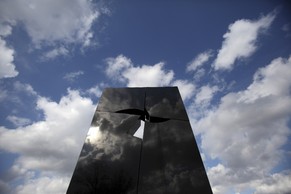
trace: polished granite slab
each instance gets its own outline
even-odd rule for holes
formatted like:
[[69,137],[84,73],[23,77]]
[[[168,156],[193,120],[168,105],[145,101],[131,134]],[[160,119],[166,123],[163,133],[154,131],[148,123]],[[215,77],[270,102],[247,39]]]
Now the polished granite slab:
[[93,194],[97,193],[108,194],[129,194],[133,193],[152,194],[192,194],[194,193],[211,194],[212,192],[200,154],[192,131],[184,105],[177,87],[158,87],[156,88],[108,88],[104,90],[99,102],[81,152],[68,189],[66,194]]

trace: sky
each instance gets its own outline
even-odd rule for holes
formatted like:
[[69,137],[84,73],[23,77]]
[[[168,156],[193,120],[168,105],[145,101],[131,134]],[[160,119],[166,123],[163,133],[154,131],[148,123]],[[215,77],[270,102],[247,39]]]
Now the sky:
[[140,1],[126,0],[122,1],[56,0],[0,0],[0,194],[7,194],[58,194],[65,193],[67,188],[88,130],[102,90],[107,87],[139,87],[178,86],[186,108],[196,140],[198,144],[212,189],[214,194],[291,194],[291,69],[291,2],[280,0],[250,1],[198,1],[158,0]]

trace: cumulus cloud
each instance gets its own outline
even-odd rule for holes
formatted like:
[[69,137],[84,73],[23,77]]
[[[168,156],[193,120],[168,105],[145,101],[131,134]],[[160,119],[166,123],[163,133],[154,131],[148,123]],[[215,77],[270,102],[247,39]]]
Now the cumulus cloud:
[[248,20],[244,19],[238,20],[229,26],[229,31],[223,35],[224,40],[216,58],[213,65],[215,70],[231,70],[236,60],[245,58],[249,57],[256,51],[257,47],[257,40],[260,34],[269,28],[273,21],[275,17],[275,13],[271,13],[256,20]]
[[160,62],[154,65],[149,65],[135,66],[130,59],[122,55],[120,55],[115,58],[110,58],[106,59],[107,64],[106,73],[109,78],[125,83],[130,87],[144,87],[149,86],[147,87],[162,86],[169,85],[171,81],[172,81],[174,77],[174,73],[172,70],[168,71],[164,69],[164,62]]
[[69,54],[69,51],[64,46],[60,46],[62,47],[51,49],[53,50],[48,51],[42,55],[41,59],[44,60],[50,60],[55,58],[59,56],[65,56]]
[[287,59],[283,58],[278,58],[272,61],[267,67],[261,68],[255,73],[253,82],[246,90],[242,92],[240,96],[239,101],[243,101],[248,103],[252,103],[261,98],[276,96],[288,96],[290,93],[290,88],[291,78],[290,76],[291,57]]
[[75,81],[78,77],[84,74],[84,72],[82,71],[78,71],[74,72],[66,73],[63,78],[64,79],[70,82],[71,82]]
[[191,98],[195,89],[195,84],[188,81],[189,80],[184,80],[174,79],[174,74],[173,70],[169,70],[165,69],[165,62],[160,62],[156,64],[152,65],[144,65],[138,66],[134,65],[130,58],[123,55],[119,55],[115,58],[108,58],[104,61],[108,64],[107,65],[105,72],[108,77],[114,81],[119,81],[117,82],[123,83],[130,87],[148,87],[171,86],[177,86],[183,99],[183,100],[187,100]]
[[205,85],[200,88],[198,93],[197,93],[195,98],[195,102],[197,105],[201,105],[202,103],[206,104],[210,103],[210,102],[212,99],[214,95],[218,90],[218,87],[216,86]]
[[173,86],[177,86],[179,89],[179,91],[183,100],[187,100],[191,98],[194,94],[195,89],[195,85],[192,83],[186,80],[177,80],[172,83]]
[[68,0],[53,1],[43,0],[34,0],[27,2],[19,0],[13,1],[5,0],[0,2],[0,17],[3,21],[10,22],[12,21],[21,23],[23,25],[34,44],[39,45],[42,43],[52,44],[56,42],[73,43],[77,42],[86,46],[90,45],[93,34],[91,28],[95,20],[99,17],[100,13],[92,3],[91,1],[85,0],[76,0],[72,1]]
[[50,194],[54,193],[55,194],[62,194],[66,192],[70,179],[67,177],[62,177],[54,176],[52,177],[42,177],[35,179],[30,180],[26,182],[26,184],[18,186],[16,189],[16,193],[19,194],[26,194],[30,193],[39,194]]
[[8,27],[4,27],[0,25],[0,28],[3,27],[0,32],[0,79],[2,78],[6,78],[15,77],[18,75],[18,71],[15,68],[15,64],[13,63],[14,59],[14,51],[13,49],[8,47],[5,40],[2,37],[9,35],[11,33],[11,29]]
[[[3,87],[0,87],[1,90],[0,95],[0,101],[4,101],[5,100],[6,107],[15,111],[13,114],[17,114],[17,110],[17,109],[26,107],[28,110],[30,105],[34,106],[36,105],[34,105],[38,96],[30,84],[22,83],[18,81],[14,81],[16,82],[11,82],[7,85],[3,85]],[[13,86],[10,88],[8,87]]]
[[150,87],[158,86],[162,86],[169,85],[172,80],[174,76],[174,72],[172,70],[168,71],[167,72],[164,68],[164,64],[165,63],[161,62],[152,66],[146,65],[144,65],[136,67],[132,67],[126,70],[123,75],[128,81],[128,85],[129,87],[140,86],[152,86]]
[[[253,83],[245,90],[235,93],[229,93],[222,98],[218,107],[208,110],[205,116],[194,123],[194,126],[201,135],[201,144],[202,148],[207,155],[213,159],[217,158],[223,163],[209,170],[209,178],[214,186],[220,186],[217,189],[223,190],[223,187],[229,186],[246,188],[253,182],[264,179],[281,160],[284,155],[284,150],[280,149],[287,141],[288,136],[291,132],[288,123],[291,112],[291,97],[290,95],[291,81],[289,73],[291,70],[291,57],[288,59],[279,58],[274,60],[268,65],[258,70],[254,76]],[[261,188],[257,184],[255,188]],[[225,192],[216,192],[220,194]]]
[[104,83],[98,84],[92,87],[85,91],[87,92],[84,92],[90,95],[92,95],[99,98],[100,97],[102,93],[102,89],[104,86],[104,84],[102,84]]
[[9,115],[6,119],[12,123],[17,127],[23,126],[25,125],[29,125],[27,124],[31,123],[30,119],[19,117],[18,117],[14,115]]
[[197,70],[194,75],[194,80],[198,82],[205,74],[205,69],[203,68],[201,68]]
[[123,72],[129,68],[131,68],[133,65],[130,59],[126,57],[123,55],[119,55],[115,58],[108,58],[105,60],[107,64],[106,73],[106,75],[110,78],[114,80],[116,80],[124,82],[125,80],[124,75],[123,77]]
[[123,55],[119,55],[115,58],[108,58],[104,61],[108,64],[107,65],[105,72],[108,77],[114,81],[117,81],[125,84],[129,87],[149,87],[172,86],[177,86],[183,99],[183,100],[187,100],[191,98],[195,89],[195,84],[187,80],[174,79],[174,74],[173,70],[166,70],[164,62],[160,62],[156,64],[152,65],[144,65],[138,66],[134,65],[130,59]]
[[[219,87],[215,85],[213,86],[212,86],[208,84],[196,89],[196,92],[195,97],[193,100],[191,104],[187,107],[189,114],[190,121],[193,127],[195,124],[199,119],[205,117],[208,112],[210,108],[211,110],[211,102],[215,94],[219,91]],[[198,135],[200,132],[195,130],[197,130],[197,128],[195,127],[193,128],[194,134]]]
[[187,66],[186,70],[187,72],[194,71],[204,64],[205,63],[213,56],[213,52],[210,50],[208,50],[204,52],[197,55]]
[[22,83],[18,81],[17,81],[13,83],[14,90],[18,92],[24,92],[26,94],[30,95],[37,96],[37,92],[33,89],[31,85],[29,84]]
[[[290,183],[291,177],[291,171],[284,171],[280,173],[266,174],[261,177],[257,177],[254,180],[253,173],[249,174],[249,180],[242,182],[238,177],[234,177],[232,173],[237,173],[232,169],[228,168],[221,164],[219,164],[210,168],[207,173],[210,178],[211,176],[212,187],[213,193],[217,194],[234,193],[232,192],[241,193],[246,188],[250,187],[254,188],[254,194],[284,194],[290,193],[291,189]],[[236,182],[235,187],[237,188],[233,188],[231,193],[228,189],[234,186],[234,182]]]
[[7,24],[1,23],[0,24],[0,36],[4,37],[9,36],[12,32],[12,28],[10,24],[6,23]]
[[[227,184],[229,180],[230,176],[230,170],[220,163],[208,169],[207,172],[209,178],[211,183],[213,193],[216,194],[222,194],[227,192],[226,190],[229,185]],[[232,184],[232,182],[229,182],[229,184]]]
[[259,181],[255,184],[257,185],[255,194],[271,194],[275,193],[280,194],[286,194],[291,192],[291,184],[290,186],[291,178],[291,172],[289,171],[282,173],[276,173],[268,177],[264,180],[263,181]]
[[79,153],[92,119],[95,107],[90,99],[81,96],[79,92],[74,90],[68,90],[68,94],[62,97],[59,102],[55,102],[43,97],[38,96],[36,109],[43,112],[44,119],[25,126],[20,126],[15,129],[8,129],[2,125],[0,128],[0,149],[12,153],[20,154],[18,158],[14,163],[13,166],[8,172],[10,178],[6,180],[9,183],[14,181],[15,179],[22,180],[23,184],[20,184],[17,188],[17,193],[34,193],[34,191],[40,193],[64,193],[69,183],[69,177],[73,170]]

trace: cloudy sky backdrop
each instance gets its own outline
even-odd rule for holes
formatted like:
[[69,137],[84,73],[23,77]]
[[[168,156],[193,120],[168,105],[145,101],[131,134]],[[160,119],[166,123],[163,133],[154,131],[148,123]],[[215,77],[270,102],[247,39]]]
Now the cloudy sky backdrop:
[[160,0],[156,1],[137,1],[41,0],[0,0],[0,194],[60,194],[66,191],[101,92],[105,87],[164,86],[178,86],[185,103],[194,133],[200,150],[214,194],[275,194],[284,194],[291,193],[291,121],[291,7],[289,1],[173,1]]

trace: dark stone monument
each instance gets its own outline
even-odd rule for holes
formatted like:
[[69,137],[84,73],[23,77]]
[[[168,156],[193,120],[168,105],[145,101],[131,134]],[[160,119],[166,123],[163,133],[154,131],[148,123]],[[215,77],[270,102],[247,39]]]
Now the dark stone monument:
[[82,149],[68,189],[67,194],[165,194],[211,194],[212,192],[207,176],[189,121],[187,114],[177,87],[158,87],[156,88],[111,88],[105,89],[99,101],[93,120]]

